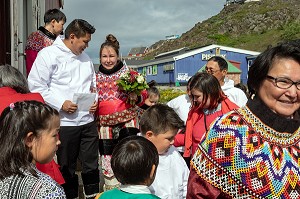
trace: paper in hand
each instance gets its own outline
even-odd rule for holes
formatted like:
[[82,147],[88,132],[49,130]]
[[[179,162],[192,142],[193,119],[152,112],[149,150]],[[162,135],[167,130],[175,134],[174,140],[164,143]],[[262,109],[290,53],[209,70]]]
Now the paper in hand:
[[73,103],[77,104],[78,106],[78,111],[89,111],[90,108],[93,104],[95,100],[96,94],[97,93],[74,93],[73,98]]

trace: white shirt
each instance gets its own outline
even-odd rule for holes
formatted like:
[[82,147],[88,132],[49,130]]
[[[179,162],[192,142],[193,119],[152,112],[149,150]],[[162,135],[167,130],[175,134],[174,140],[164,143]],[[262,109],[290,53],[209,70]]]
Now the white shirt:
[[189,96],[186,94],[185,94],[177,97],[168,102],[167,105],[172,108],[185,123],[186,123],[188,116],[189,111],[191,106],[191,102]]
[[234,81],[229,79],[225,79],[225,82],[223,86],[221,86],[222,89],[225,94],[229,99],[229,100],[233,102],[240,107],[245,106],[245,105],[248,100],[247,96],[245,94],[241,89],[234,87]]
[[163,155],[159,155],[159,162],[154,182],[152,184],[149,188],[150,188],[151,193],[163,199],[182,199],[186,198],[187,190],[187,183],[189,174],[189,170],[184,160],[174,146],[171,146],[167,153]]
[[121,185],[120,188],[120,190],[128,193],[137,194],[151,194],[150,190],[149,190],[148,186],[144,185]]
[[86,111],[79,112],[78,109],[74,114],[69,114],[61,110],[63,103],[67,100],[72,101],[74,93],[91,93],[91,89],[96,87],[96,78],[93,64],[88,55],[84,52],[77,56],[64,44],[60,37],[58,37],[52,45],[41,50],[33,64],[32,68],[28,77],[28,82],[30,91],[35,92],[39,92],[42,96],[47,104],[56,109],[60,112],[61,122],[61,126],[77,126],[86,124],[92,122],[94,119],[93,115]]

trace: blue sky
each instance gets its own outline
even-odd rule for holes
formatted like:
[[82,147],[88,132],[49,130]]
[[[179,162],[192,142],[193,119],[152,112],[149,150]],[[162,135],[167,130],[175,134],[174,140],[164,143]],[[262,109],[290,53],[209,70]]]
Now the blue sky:
[[134,47],[149,46],[160,40],[166,39],[164,36],[176,34],[180,35],[188,31],[197,23],[207,19],[219,13],[224,6],[225,0],[139,0],[113,0],[109,1],[99,0],[64,0],[64,7],[62,11],[67,15],[67,26],[73,19],[80,18],[86,20],[96,28],[96,32],[92,36],[92,40],[89,45],[89,47],[86,51],[92,59],[94,63],[99,63],[98,59],[99,48],[101,44],[105,39],[106,35],[110,33],[116,36],[120,44],[120,52],[124,56],[128,54],[130,48]]

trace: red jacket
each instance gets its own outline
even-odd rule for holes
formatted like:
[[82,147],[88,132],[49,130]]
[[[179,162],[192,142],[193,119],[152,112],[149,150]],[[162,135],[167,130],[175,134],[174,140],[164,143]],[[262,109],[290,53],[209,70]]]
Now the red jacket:
[[2,111],[12,103],[20,101],[31,100],[35,100],[40,102],[45,103],[42,97],[39,93],[28,93],[26,94],[18,93],[13,89],[9,87],[1,87],[0,90],[0,113],[1,115]]
[[[206,134],[204,122],[201,126],[201,130],[197,129],[193,129],[198,120],[203,120],[203,110],[201,110],[195,109],[197,110],[192,109],[189,113],[189,114],[186,125],[186,130],[184,140],[185,151],[184,152],[184,157],[190,157],[194,151],[192,148],[195,149],[201,140],[201,138]],[[239,108],[236,104],[232,102],[227,98],[221,102],[221,110],[214,113],[207,117],[206,124],[206,125],[208,129],[212,121],[218,117],[236,108]],[[193,137],[193,131],[197,131],[195,130],[199,131],[199,135],[197,139],[194,135]]]

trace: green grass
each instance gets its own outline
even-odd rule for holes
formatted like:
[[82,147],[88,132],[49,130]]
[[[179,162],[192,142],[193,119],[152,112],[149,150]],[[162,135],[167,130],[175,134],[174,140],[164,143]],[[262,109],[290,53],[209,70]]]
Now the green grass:
[[160,89],[160,98],[159,102],[164,104],[177,97],[183,94],[186,94],[186,92],[179,89],[173,88],[169,88],[171,89]]

